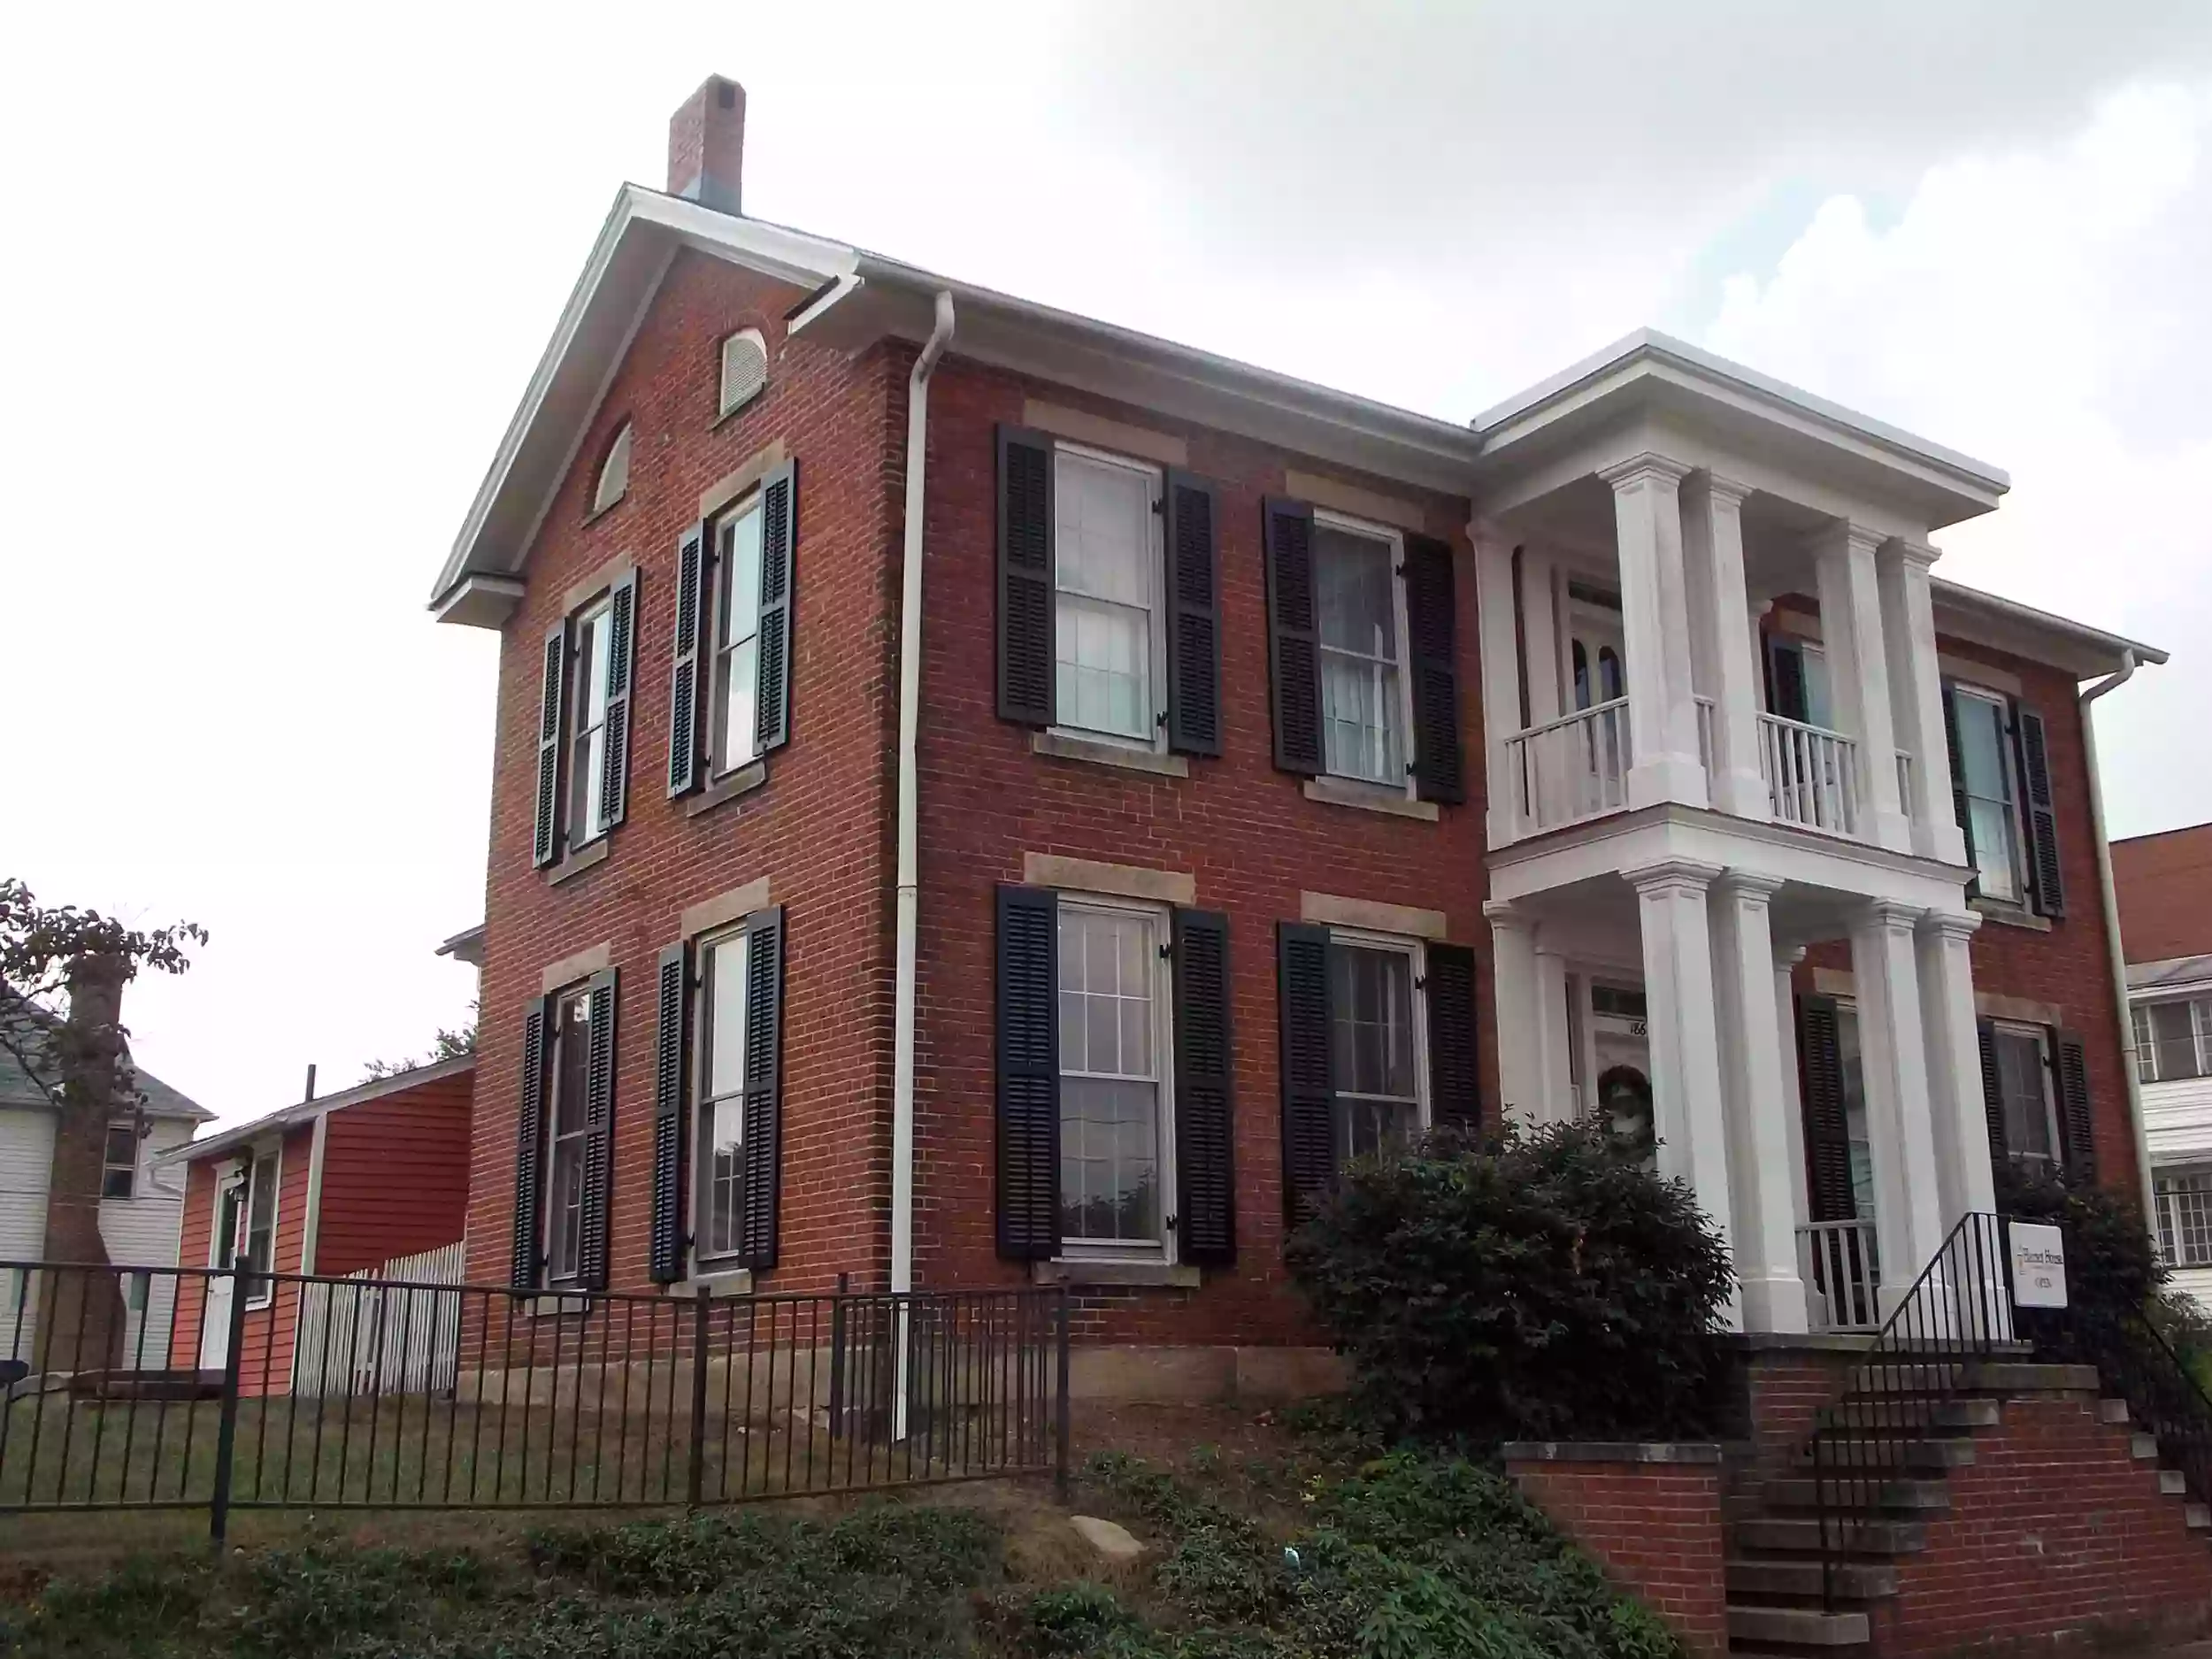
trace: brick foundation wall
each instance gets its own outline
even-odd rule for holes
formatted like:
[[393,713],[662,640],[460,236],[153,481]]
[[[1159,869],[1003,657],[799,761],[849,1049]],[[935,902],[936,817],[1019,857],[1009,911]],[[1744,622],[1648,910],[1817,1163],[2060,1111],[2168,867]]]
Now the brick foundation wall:
[[1840,1396],[1847,1371],[1863,1351],[1865,1343],[1847,1340],[1826,1343],[1817,1337],[1765,1341],[1738,1338],[1725,1403],[1727,1428],[1732,1440],[1750,1447],[1755,1470],[1764,1476],[1786,1472],[1796,1454],[1811,1434],[1818,1409]]
[[1512,1444],[1504,1448],[1508,1473],[1526,1497],[1599,1563],[1609,1578],[1662,1617],[1694,1655],[1717,1657],[1727,1651],[1721,1450],[1716,1445],[1592,1445]]
[[2006,1400],[2000,1426],[1975,1432],[1976,1463],[1949,1471],[1950,1511],[1927,1517],[1925,1550],[1897,1556],[1898,1594],[1877,1605],[1873,1647],[1881,1655],[1933,1655],[2005,1640],[2033,1640],[2092,1626],[2115,1631],[2149,1627],[2177,1634],[2197,1634],[2212,1617],[2212,1542],[2187,1527],[2182,1498],[2161,1493],[2154,1464],[2131,1457],[2130,1428],[2100,1422],[2096,1398],[2083,1392]]

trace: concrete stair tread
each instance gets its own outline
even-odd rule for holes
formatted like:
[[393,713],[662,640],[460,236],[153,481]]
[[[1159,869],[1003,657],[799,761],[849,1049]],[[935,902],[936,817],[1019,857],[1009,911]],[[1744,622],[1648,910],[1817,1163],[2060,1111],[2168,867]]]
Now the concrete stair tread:
[[1862,1471],[1847,1466],[1844,1470],[1826,1469],[1824,1479],[1816,1479],[1811,1475],[1776,1478],[1765,1482],[1761,1496],[1770,1510],[1816,1509],[1824,1504],[1836,1513],[1863,1513],[1868,1510],[1919,1512],[1948,1510],[1950,1502],[1947,1482],[1941,1478],[1920,1479],[1896,1476],[1878,1469]]
[[1730,1604],[1726,1610],[1730,1640],[1798,1647],[1834,1647],[1863,1645],[1870,1640],[1870,1624],[1864,1612],[1828,1612],[1815,1609]]
[[[1831,1518],[1828,1522],[1847,1555],[1885,1555],[1916,1552],[1925,1548],[1925,1525],[1906,1519]],[[1816,1517],[1770,1517],[1732,1522],[1728,1529],[1736,1547],[1747,1550],[1817,1555],[1821,1548],[1821,1520]]]
[[1828,1409],[1827,1425],[1843,1430],[1905,1430],[1924,1429],[1970,1431],[1975,1428],[1997,1426],[2001,1421],[2001,1408],[1996,1399],[1969,1397],[1941,1399],[1924,1395],[1880,1401],[1850,1396]]
[[[1724,1578],[1731,1605],[1747,1605],[1770,1598],[1788,1597],[1816,1601],[1824,1594],[1825,1575],[1819,1559],[1730,1557],[1724,1563]],[[1836,1589],[1839,1595],[1852,1601],[1872,1600],[1896,1594],[1897,1577],[1895,1567],[1883,1563],[1848,1561],[1836,1563]]]
[[[1977,1459],[1974,1443],[1970,1436],[1938,1434],[1918,1439],[1865,1438],[1832,1435],[1827,1443],[1830,1460],[1823,1462],[1825,1468],[1839,1463],[1846,1469],[1892,1469],[1936,1471],[1972,1465]],[[1801,1448],[1793,1456],[1792,1468],[1809,1471],[1814,1464],[1809,1448]]]

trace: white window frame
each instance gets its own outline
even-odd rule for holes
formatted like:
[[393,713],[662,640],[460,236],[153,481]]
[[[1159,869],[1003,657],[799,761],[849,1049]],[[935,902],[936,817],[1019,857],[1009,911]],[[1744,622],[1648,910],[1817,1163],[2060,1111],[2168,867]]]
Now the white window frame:
[[[1426,1133],[1432,1125],[1430,1090],[1430,1056],[1427,1017],[1425,941],[1417,937],[1334,926],[1329,929],[1330,945],[1364,949],[1392,951],[1409,958],[1409,995],[1413,1050],[1411,1058],[1416,1110],[1413,1139]],[[1340,1123],[1331,1125],[1333,1156],[1340,1169],[1349,1156],[1348,1137],[1340,1137]],[[1332,1068],[1333,1072],[1336,1010],[1332,998],[1328,1012],[1331,1026]],[[1341,1096],[1333,1073],[1330,1080],[1332,1098]],[[1356,1099],[1379,1099],[1383,1097],[1360,1095]]]
[[[1079,443],[1056,440],[1053,448],[1055,518],[1053,538],[1052,670],[1055,684],[1053,733],[1085,741],[1111,744],[1146,754],[1167,752],[1166,586],[1164,549],[1164,471],[1155,464]],[[1144,560],[1148,597],[1147,653],[1150,732],[1145,738],[1075,725],[1061,718],[1057,694],[1059,615],[1062,595],[1069,591],[1062,587],[1057,511],[1060,457],[1125,470],[1148,480],[1152,495]]]
[[[2208,1054],[2212,1054],[2212,1000],[2202,996],[2159,996],[2139,999],[2131,1005],[2131,1036],[2133,1041],[2139,1082],[2189,1080],[2212,1075],[2212,1064],[2208,1064]],[[2154,1008],[2179,1004],[2188,1009],[2191,1028],[2193,1069],[2185,1072],[2162,1073],[2158,1067],[2157,1048],[2152,1025],[2152,1011]]]
[[[1947,690],[1963,700],[1993,707],[1997,716],[1998,757],[2008,796],[2004,803],[2011,891],[2008,896],[1983,893],[1981,896],[1992,902],[2024,909],[2029,902],[2025,868],[2025,836],[2021,813],[2022,787],[2016,764],[2013,734],[2015,715],[2013,699],[2005,693],[1964,680],[1953,680]],[[1987,876],[1985,862],[1987,854],[1972,833],[1970,806],[1975,800],[1989,800],[1969,792],[1970,821],[1962,826],[1973,846],[1974,867],[1978,879]],[[1963,778],[1964,762],[1962,751],[1959,777]],[[1955,710],[1955,718],[1963,723],[1963,710]]]
[[595,480],[592,517],[604,512],[626,496],[634,446],[634,422],[626,419],[608,443]]
[[[544,1075],[547,1079],[541,1125],[543,1164],[538,1245],[544,1263],[547,1287],[557,1290],[575,1285],[580,1278],[582,1263],[580,1238],[583,1217],[591,1202],[589,1192],[582,1193],[577,1210],[576,1235],[577,1267],[563,1273],[556,1258],[555,1243],[559,1149],[564,1141],[574,1141],[578,1149],[580,1184],[582,1178],[583,1150],[589,1139],[588,1024],[591,1001],[589,983],[572,984],[554,994]],[[558,1130],[562,1080],[569,1029],[566,1010],[580,1004],[584,1011],[587,1046],[579,1083],[588,1095],[577,1112],[578,1127],[565,1136]]]
[[[1313,511],[1316,530],[1332,529],[1386,544],[1392,574],[1393,602],[1397,654],[1398,711],[1403,776],[1394,781],[1379,780],[1365,774],[1328,770],[1325,714],[1322,719],[1325,774],[1414,799],[1418,793],[1414,772],[1414,710],[1404,533],[1392,526],[1317,507]],[[1334,649],[1319,643],[1322,632],[1320,586],[1317,569],[1314,591],[1317,664]]]
[[[1153,1066],[1156,1076],[1156,1137],[1159,1202],[1159,1238],[1156,1240],[1122,1240],[1063,1238],[1057,1259],[1072,1263],[1118,1262],[1177,1263],[1179,1227],[1167,1225],[1176,1215],[1180,1180],[1175,1159],[1173,994],[1172,962],[1162,950],[1171,938],[1172,913],[1170,906],[1112,895],[1063,892],[1056,894],[1055,1030],[1058,1021],[1056,972],[1059,918],[1070,911],[1120,917],[1139,916],[1152,924],[1156,943],[1151,963]],[[1057,1050],[1054,1056],[1056,1098],[1066,1075]],[[1060,1170],[1055,1169],[1056,1212],[1060,1202]]]
[[[132,1155],[127,1164],[119,1163],[109,1156],[107,1142],[104,1138],[101,1192],[101,1202],[127,1202],[137,1196],[143,1141],[138,1133],[138,1123],[134,1118],[110,1118],[106,1127],[106,1137],[111,1137],[119,1130],[131,1135]],[[118,1195],[107,1191],[109,1178],[119,1172],[127,1173],[129,1179],[129,1190]]]
[[[729,617],[733,562],[725,543],[739,522],[749,516],[758,519],[765,511],[764,492],[757,487],[716,518],[711,527],[712,567],[710,596],[710,661],[708,677],[708,774],[710,781],[722,779],[761,757],[757,736],[758,651],[760,610],[757,593],[754,599],[752,632],[745,637],[754,642],[755,726],[742,734],[741,745],[733,745],[726,725],[730,659],[745,640],[725,642],[723,636]],[[760,527],[764,539],[764,521]]]
[[2031,1039],[2036,1047],[2049,1152],[2046,1154],[2026,1152],[2010,1144],[2009,1118],[2008,1112],[2007,1155],[2010,1158],[2042,1162],[2055,1169],[2065,1166],[2066,1147],[2059,1118],[2052,1036],[2048,1027],[2024,1022],[2000,1019],[1990,1022],[1995,1036]]
[[[611,828],[603,792],[605,710],[611,698],[608,680],[612,649],[592,653],[587,648],[595,625],[605,618],[607,642],[611,647],[613,590],[611,587],[575,611],[568,626],[570,680],[563,742],[568,770],[565,826],[567,849],[571,854],[605,836]],[[596,681],[602,716],[596,725],[588,724],[594,687]]]
[[742,1232],[741,1189],[743,1062],[733,1094],[718,1097],[711,1094],[714,984],[711,976],[715,950],[738,941],[744,943],[743,982],[739,989],[739,1024],[744,1025],[753,964],[749,918],[697,939],[693,945],[699,976],[694,996],[692,1146],[687,1149],[692,1166],[690,1190],[685,1194],[694,1280],[724,1277],[745,1271],[737,1260],[741,1248],[734,1240],[727,1250],[717,1252],[708,1249],[708,1195],[710,1175],[707,1149],[717,1099],[735,1099],[741,1110],[738,1231]]
[[[767,388],[769,363],[764,334],[757,327],[744,327],[724,337],[718,349],[718,420],[744,407],[756,399]],[[759,383],[742,396],[731,396],[730,356],[733,346],[749,342],[759,352],[763,362]]]
[[[272,1169],[269,1229],[270,1260],[265,1272],[276,1271],[276,1256],[280,1236],[283,1153],[281,1139],[245,1148],[238,1170],[245,1189],[239,1232],[234,1240],[231,1260],[222,1260],[221,1217],[227,1191],[234,1182],[228,1174],[218,1176],[213,1187],[209,1240],[209,1266],[213,1269],[237,1271],[242,1261],[250,1261],[253,1230],[253,1210],[259,1171],[265,1160]],[[245,1310],[258,1310],[273,1305],[275,1288],[265,1279],[257,1294],[245,1301]]]
[[2193,1256],[2185,1248],[2177,1248],[2189,1234],[2183,1226],[2180,1199],[2184,1194],[2202,1195],[2204,1202],[2190,1207],[2204,1212],[2212,1212],[2212,1166],[2199,1164],[2153,1168],[2155,1210],[2155,1242],[2162,1259],[2174,1268],[2212,1268],[2212,1214],[2194,1230],[2202,1241],[2201,1250]]

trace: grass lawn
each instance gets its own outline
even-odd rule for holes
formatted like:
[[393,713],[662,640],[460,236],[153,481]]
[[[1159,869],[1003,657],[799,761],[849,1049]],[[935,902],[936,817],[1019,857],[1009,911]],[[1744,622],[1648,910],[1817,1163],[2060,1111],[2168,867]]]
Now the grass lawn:
[[457,1515],[380,1517],[342,1529],[304,1516],[250,1517],[238,1548],[219,1563],[180,1539],[68,1536],[90,1517],[49,1517],[0,1567],[0,1647],[36,1659],[45,1655],[334,1655],[336,1659],[567,1659],[571,1655],[788,1655],[790,1659],[896,1659],[1001,1654],[1056,1659],[1680,1659],[1674,1641],[1650,1616],[1618,1597],[1498,1476],[1460,1462],[1377,1453],[1344,1436],[1285,1434],[1263,1415],[1217,1411],[1085,1413],[1089,1449],[1074,1508],[1122,1520],[1148,1547],[1138,1562],[1110,1567],[1074,1533],[1046,1481],[995,1482],[875,1501],[820,1500],[634,1518]]

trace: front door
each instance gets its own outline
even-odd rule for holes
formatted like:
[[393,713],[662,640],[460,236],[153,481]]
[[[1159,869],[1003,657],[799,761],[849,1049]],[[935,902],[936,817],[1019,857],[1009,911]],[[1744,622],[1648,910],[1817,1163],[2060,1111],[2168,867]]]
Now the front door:
[[[234,1270],[240,1252],[249,1195],[249,1181],[242,1169],[221,1179],[217,1190],[214,1222],[214,1247],[210,1265],[218,1270]],[[227,1271],[209,1277],[204,1300],[200,1343],[199,1367],[204,1370],[220,1371],[227,1363],[232,1302],[237,1290],[234,1273]]]
[[1649,1150],[1654,1145],[1653,1106],[1646,998],[1642,988],[1598,980],[1590,986],[1592,1058],[1595,1070],[1594,1096],[1599,1121],[1609,1124],[1616,1133]]

